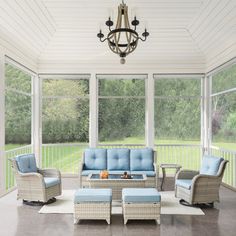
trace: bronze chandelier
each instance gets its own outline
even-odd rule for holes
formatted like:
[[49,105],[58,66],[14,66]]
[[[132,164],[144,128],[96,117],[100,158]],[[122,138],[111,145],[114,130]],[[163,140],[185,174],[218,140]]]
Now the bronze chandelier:
[[109,29],[109,33],[108,33],[106,38],[104,38],[104,33],[103,35],[101,28],[97,36],[101,42],[108,41],[109,49],[110,47],[111,51],[117,54],[121,57],[120,61],[121,65],[125,63],[125,57],[136,49],[139,40],[144,41],[146,41],[146,39],[149,35],[149,33],[146,28],[142,34],[143,38],[139,37],[139,35],[136,29],[139,24],[139,20],[138,20],[135,15],[134,18],[131,23],[133,27],[133,30],[130,26],[128,15],[128,6],[122,0],[122,2],[118,7],[118,15],[115,29],[111,28],[114,24],[110,16],[108,19],[105,23],[108,27]]

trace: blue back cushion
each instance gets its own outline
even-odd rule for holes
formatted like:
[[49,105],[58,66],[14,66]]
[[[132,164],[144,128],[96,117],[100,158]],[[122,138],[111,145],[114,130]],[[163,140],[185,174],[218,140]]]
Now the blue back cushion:
[[36,164],[35,155],[33,154],[23,154],[25,155],[20,155],[15,158],[20,172],[25,173],[33,172],[37,172],[37,168]]
[[130,150],[126,148],[115,148],[111,149],[108,149],[107,152],[107,156],[108,170],[130,170],[130,157],[129,159]]
[[84,153],[84,169],[87,170],[103,170],[107,169],[107,151],[106,149],[88,148],[90,149],[86,149]]
[[219,169],[219,167],[221,163],[224,159],[222,158],[211,156],[204,156],[202,160],[202,165],[200,170],[200,174],[211,175],[215,175],[213,176],[217,175],[217,173]]
[[140,171],[144,170],[145,171],[153,171],[154,169],[153,163],[154,161],[154,153],[152,149],[150,148],[145,148],[143,149],[131,149],[130,152],[130,167],[131,171]]

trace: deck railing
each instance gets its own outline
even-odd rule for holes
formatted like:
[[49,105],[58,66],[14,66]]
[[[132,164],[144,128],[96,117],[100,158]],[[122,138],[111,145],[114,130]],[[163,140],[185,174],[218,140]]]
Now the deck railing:
[[10,191],[15,185],[15,182],[13,170],[12,170],[10,161],[8,159],[16,157],[18,155],[32,153],[32,147],[31,145],[28,145],[24,146],[17,148],[11,150],[5,151],[6,165],[6,180],[5,178],[6,184],[6,191]]
[[210,150],[211,154],[219,157],[223,157],[224,159],[229,161],[226,167],[225,174],[224,172],[223,182],[232,187],[236,188],[236,151],[234,151],[226,149],[213,146],[212,146]]
[[101,148],[132,148],[136,149],[137,148],[142,148],[146,146],[143,144],[99,144],[98,147]]
[[83,144],[74,143],[70,144],[43,144],[42,147],[41,164],[42,168],[47,168],[51,167],[56,168],[60,170],[62,174],[78,174],[78,169],[80,160],[81,160],[84,149],[88,147],[88,144]]
[[[157,164],[159,165],[163,163],[167,164],[172,163],[181,165],[183,170],[184,169],[199,170],[201,163],[201,159],[202,149],[200,145],[180,144],[159,144],[154,146],[157,153]],[[172,169],[168,170],[167,168],[166,172],[173,175],[175,170]]]

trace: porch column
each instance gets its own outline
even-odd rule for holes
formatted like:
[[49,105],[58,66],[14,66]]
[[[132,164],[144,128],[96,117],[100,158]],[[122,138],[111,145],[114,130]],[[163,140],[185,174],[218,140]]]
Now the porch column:
[[36,75],[31,77],[32,85],[32,129],[31,133],[32,141],[32,146],[33,152],[35,155],[38,166],[42,167],[41,166],[41,155],[40,157],[41,138],[42,134],[41,129],[40,104],[40,93],[41,95],[40,88],[40,78]]
[[146,146],[149,147],[153,148],[154,146],[154,105],[154,82],[153,73],[149,73],[148,76],[148,78],[146,80],[146,99],[145,124],[145,130]]
[[91,74],[89,86],[90,102],[90,106],[89,125],[89,146],[91,147],[95,147],[97,146],[98,134],[98,111],[97,88],[97,83],[96,74],[94,73],[92,74]]
[[0,46],[0,195],[2,195],[6,190],[5,180],[6,176],[5,173],[6,169],[5,152],[5,57],[3,51]]
[[203,110],[202,108],[203,114],[202,135],[203,152],[206,154],[209,154],[210,152],[211,140],[211,96],[210,98],[211,90],[211,77],[207,77],[207,75],[204,79],[204,83],[203,102]]

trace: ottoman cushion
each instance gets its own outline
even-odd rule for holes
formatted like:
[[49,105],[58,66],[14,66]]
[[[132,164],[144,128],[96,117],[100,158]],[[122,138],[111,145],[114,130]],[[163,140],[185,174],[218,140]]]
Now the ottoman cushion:
[[75,192],[74,199],[74,203],[89,202],[111,202],[112,200],[112,190],[110,189],[97,189],[85,188],[83,189],[79,189]]
[[155,188],[124,188],[122,191],[122,200],[127,203],[130,202],[143,202],[141,203],[150,202],[160,202],[161,200],[161,196]]

